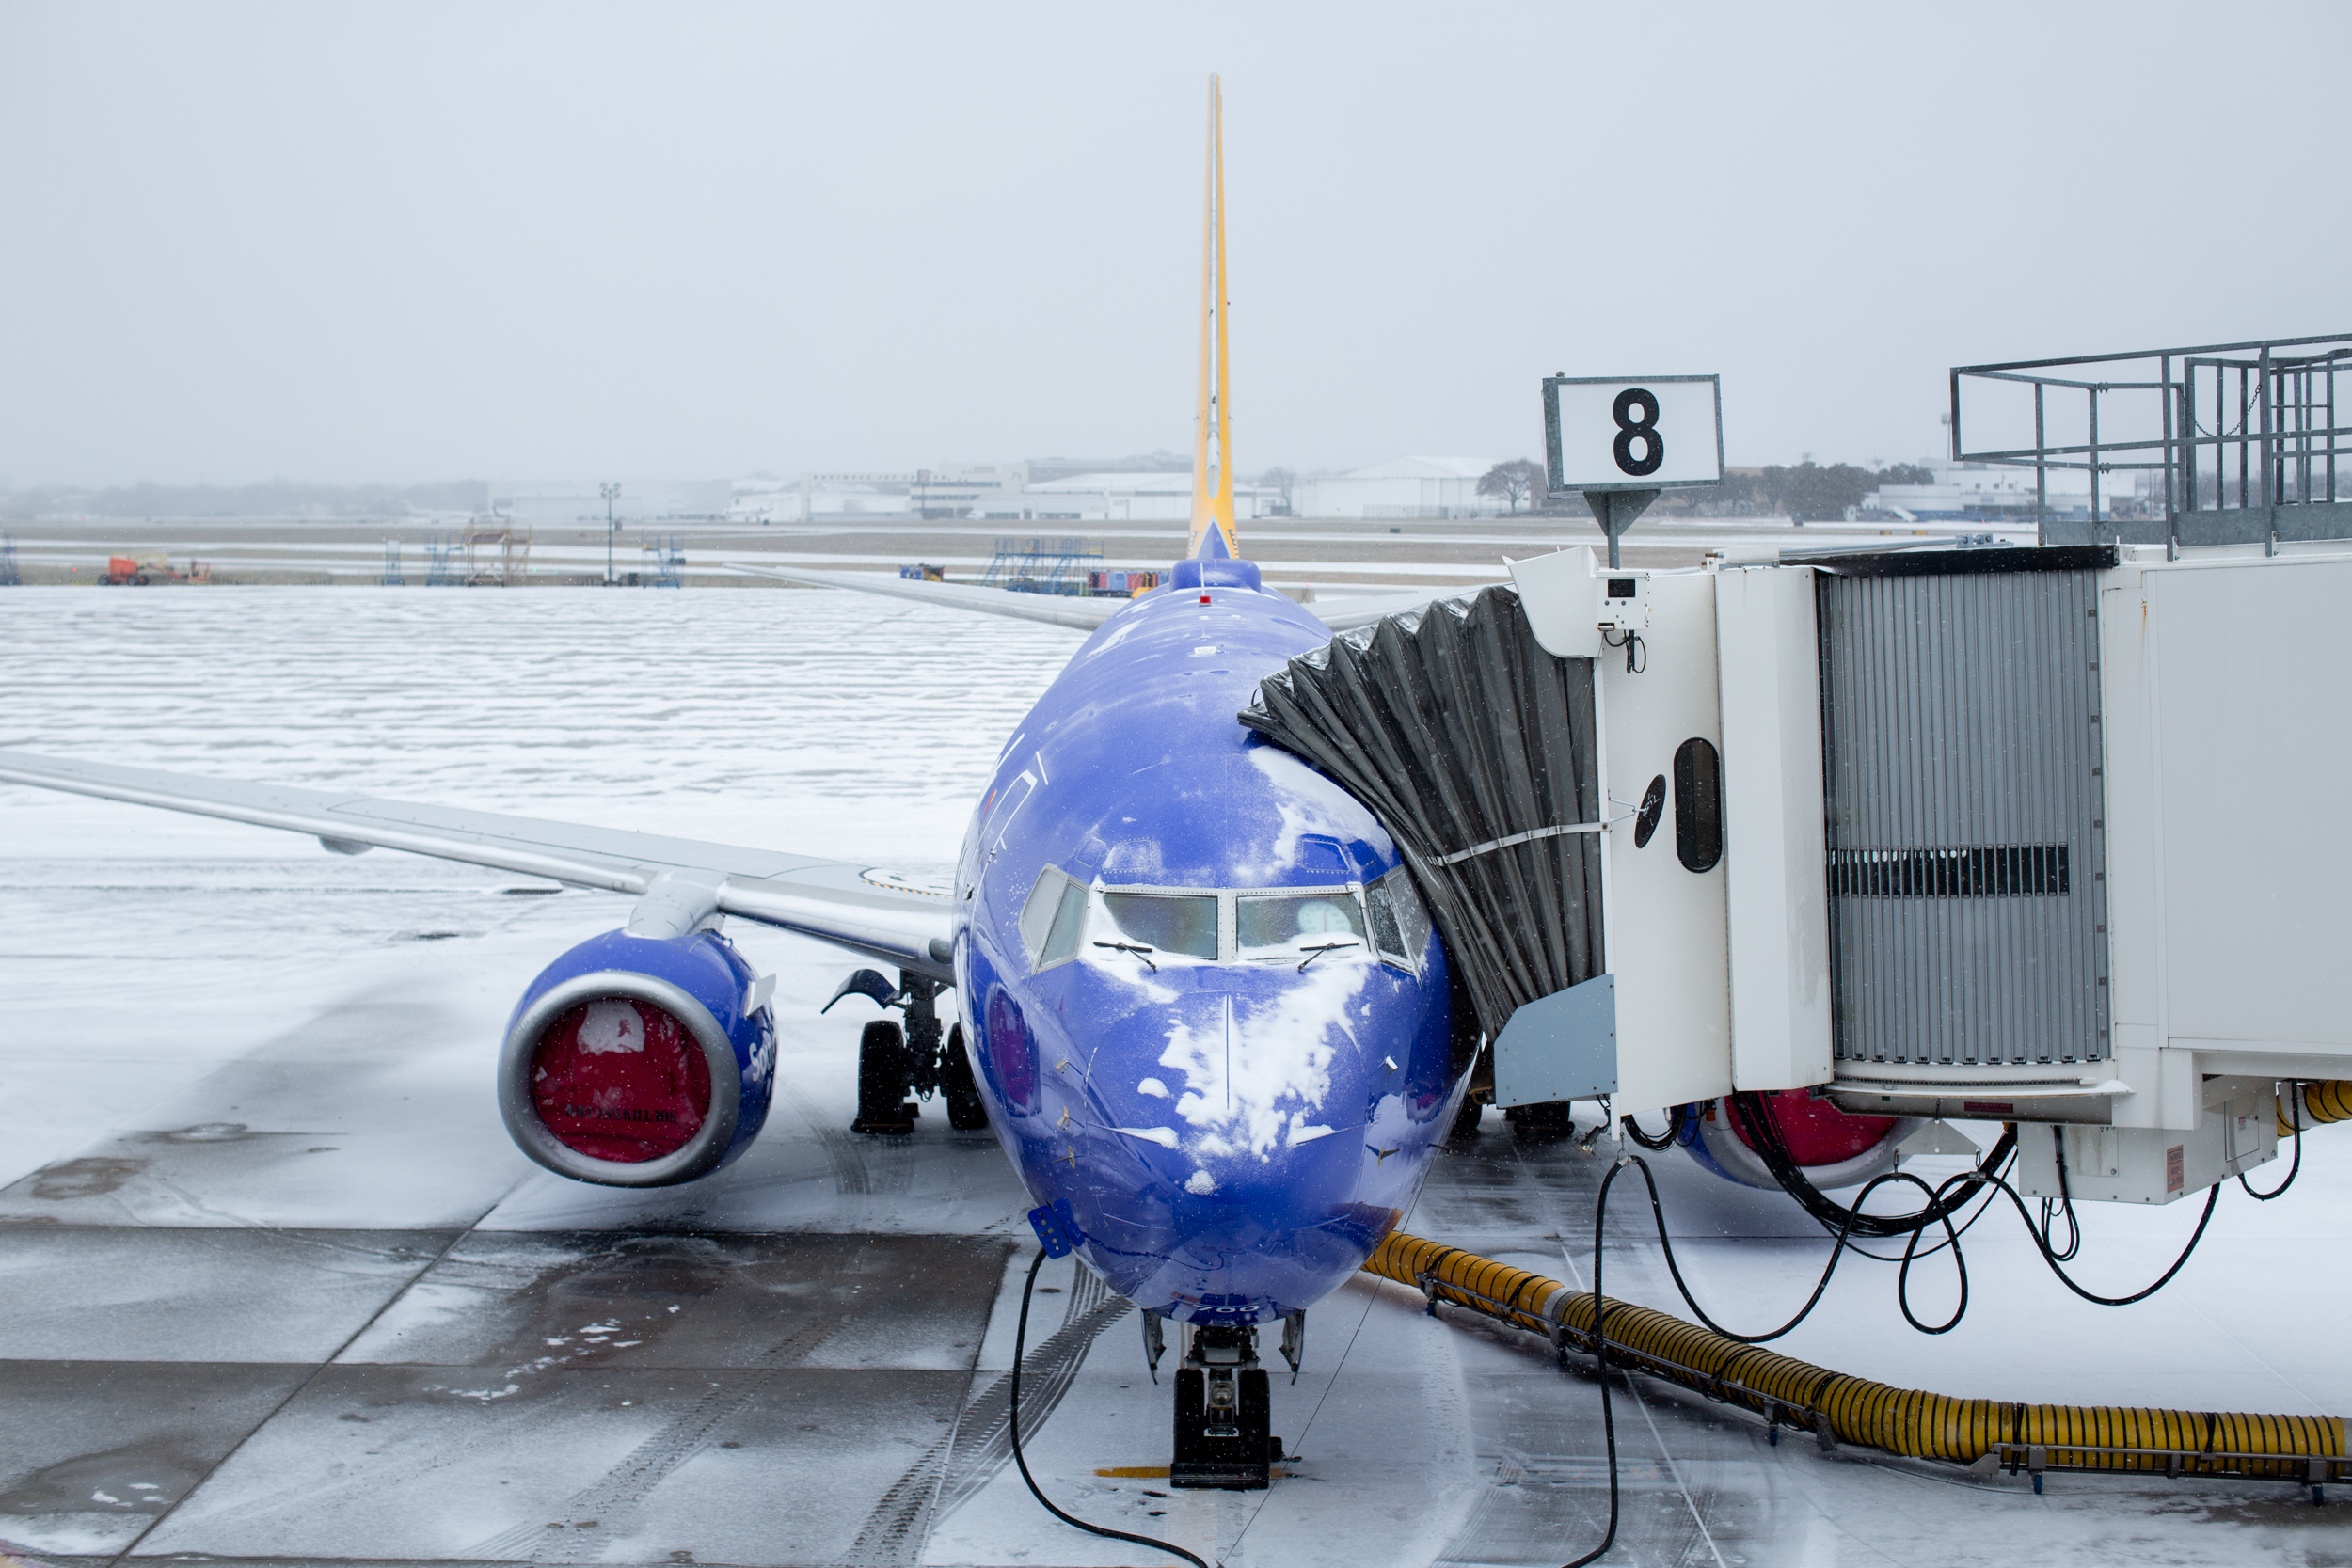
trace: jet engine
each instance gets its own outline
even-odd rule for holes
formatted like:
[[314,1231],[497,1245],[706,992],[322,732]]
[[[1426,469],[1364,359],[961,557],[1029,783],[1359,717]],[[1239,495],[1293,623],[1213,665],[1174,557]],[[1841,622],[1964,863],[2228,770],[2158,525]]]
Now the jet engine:
[[[1761,1096],[1792,1160],[1814,1187],[1825,1191],[1860,1184],[1892,1167],[1899,1144],[1922,1124],[1918,1119],[1846,1114],[1800,1089]],[[1719,1101],[1681,1107],[1677,1115],[1681,1128],[1679,1139],[1702,1166],[1739,1184],[1773,1190],[1782,1188],[1726,1104]]]
[[763,981],[723,935],[707,927],[671,941],[614,931],[585,941],[555,960],[527,989],[509,1022],[498,1070],[502,1118],[518,1147],[535,1163],[570,1179],[613,1186],[652,1187],[686,1182],[709,1174],[741,1155],[760,1131],[770,1107],[775,1059],[774,1032]]

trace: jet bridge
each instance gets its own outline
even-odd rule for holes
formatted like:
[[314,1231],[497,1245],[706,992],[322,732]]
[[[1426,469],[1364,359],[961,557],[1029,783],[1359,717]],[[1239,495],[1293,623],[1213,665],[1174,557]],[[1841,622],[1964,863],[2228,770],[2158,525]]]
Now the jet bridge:
[[1606,568],[1581,547],[1513,564],[1514,584],[1348,633],[1264,683],[1244,721],[1332,773],[1370,803],[1399,840],[1462,966],[1506,1104],[1514,1076],[1574,1098],[1607,1092],[1620,1113],[1704,1101],[1737,1091],[1806,1089],[1851,1114],[2049,1123],[2071,1131],[2020,1140],[2022,1186],[2055,1196],[2061,1142],[2076,1196],[2166,1203],[2275,1156],[2281,1085],[2352,1077],[2352,1024],[2335,978],[2352,941],[2352,843],[2336,830],[2338,783],[2352,770],[2342,676],[2352,662],[2352,542],[2268,540],[2245,545],[1931,548],[1646,571]]

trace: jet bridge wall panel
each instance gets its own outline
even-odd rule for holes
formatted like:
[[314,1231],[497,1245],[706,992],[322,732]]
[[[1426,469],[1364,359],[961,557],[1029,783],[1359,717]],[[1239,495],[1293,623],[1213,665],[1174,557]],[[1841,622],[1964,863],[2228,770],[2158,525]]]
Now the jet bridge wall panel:
[[1839,576],[1833,567],[1819,578],[1835,1053],[1840,1063],[1994,1066],[2099,1061],[2109,1056],[2096,593],[2090,570]]

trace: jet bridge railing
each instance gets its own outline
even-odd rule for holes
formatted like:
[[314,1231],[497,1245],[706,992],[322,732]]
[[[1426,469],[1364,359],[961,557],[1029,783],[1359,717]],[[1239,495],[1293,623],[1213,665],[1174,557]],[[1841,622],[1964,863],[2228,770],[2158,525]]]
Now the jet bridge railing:
[[[2034,512],[2042,544],[2124,543],[2183,545],[2263,542],[2272,551],[2281,539],[2352,538],[2352,333],[1953,368],[1949,374],[1951,454],[1955,462],[2033,467],[2036,477]],[[2052,476],[2087,475],[2088,518],[2053,513]],[[2120,475],[2133,476],[2128,496],[2115,482]]]

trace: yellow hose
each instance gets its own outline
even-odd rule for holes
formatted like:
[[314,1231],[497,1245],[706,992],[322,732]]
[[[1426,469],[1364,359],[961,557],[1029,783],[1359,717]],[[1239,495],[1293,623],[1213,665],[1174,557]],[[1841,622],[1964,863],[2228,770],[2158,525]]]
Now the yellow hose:
[[[1606,1307],[1610,1360],[1753,1411],[1772,1423],[1809,1429],[1825,1447],[1843,1442],[1907,1457],[1971,1465],[1988,1457],[2014,1468],[2125,1471],[2320,1482],[2352,1478],[2342,1418],[2209,1413],[2129,1407],[2078,1407],[1953,1398],[1851,1377],[1726,1338],[1665,1313],[1612,1299]],[[1596,1297],[1559,1281],[1396,1231],[1375,1249],[1364,1271],[1420,1290],[1431,1300],[1466,1307],[1567,1348],[1590,1353]]]
[[[2303,1085],[2303,1106],[2302,1126],[2306,1129],[2331,1122],[2352,1119],[2352,1080],[2308,1082]],[[2296,1130],[2291,1116],[2291,1097],[2282,1097],[2278,1117],[2279,1134],[2282,1137],[2291,1136]]]

